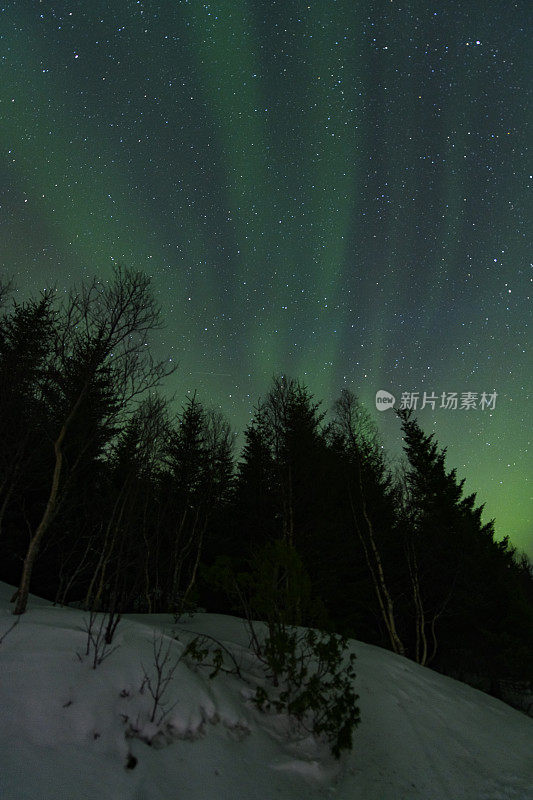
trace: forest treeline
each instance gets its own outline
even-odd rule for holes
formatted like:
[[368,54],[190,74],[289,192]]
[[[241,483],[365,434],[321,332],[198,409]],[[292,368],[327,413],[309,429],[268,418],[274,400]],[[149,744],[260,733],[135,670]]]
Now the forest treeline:
[[507,538],[496,542],[493,522],[483,523],[475,494],[465,495],[462,480],[445,465],[445,452],[433,436],[426,435],[410,412],[398,412],[405,452],[403,467],[393,469],[380,442],[374,422],[354,395],[344,390],[327,416],[305,386],[293,379],[276,377],[245,430],[243,452],[235,453],[235,437],[226,419],[192,395],[178,411],[157,392],[169,371],[169,362],[154,361],[149,339],[161,322],[149,279],[143,274],[118,267],[109,283],[93,280],[65,295],[51,292],[16,305],[4,283],[0,330],[0,579],[19,587],[13,599],[14,614],[24,614],[30,591],[61,604],[76,602],[86,609],[108,611],[111,625],[125,611],[181,613],[198,605],[215,612],[268,616],[274,607],[287,623],[319,627],[382,646],[446,673],[494,685],[502,679],[531,680],[533,656],[533,576],[529,560],[515,551]]

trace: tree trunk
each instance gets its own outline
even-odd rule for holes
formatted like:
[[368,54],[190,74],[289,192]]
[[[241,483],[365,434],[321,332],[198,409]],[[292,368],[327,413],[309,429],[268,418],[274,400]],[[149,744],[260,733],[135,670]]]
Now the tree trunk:
[[64,427],[54,445],[55,453],[55,462],[53,478],[48,501],[43,515],[34,535],[31,540],[24,561],[22,574],[16,598],[16,603],[13,613],[17,615],[23,614],[26,610],[32,572],[41,542],[52,521],[57,502],[63,459],[61,444],[64,437],[63,433]]
[[63,463],[63,454],[62,447],[69,427],[78,412],[87,389],[86,383],[62,426],[58,436],[54,443],[55,463],[50,491],[46,507],[35,533],[31,539],[26,556],[24,560],[22,575],[16,597],[15,607],[13,612],[16,616],[25,613],[27,604],[33,567],[43,538],[51,524],[57,507],[60,481]]
[[358,524],[356,511],[354,505],[353,498],[350,494],[350,501],[355,525],[361,540],[382,613],[383,618],[389,637],[393,651],[401,656],[406,654],[405,648],[398,634],[396,627],[393,600],[388,590],[381,558],[375,539],[373,525],[367,510],[359,457],[357,457],[357,473],[362,509],[366,530],[366,535],[363,534]]

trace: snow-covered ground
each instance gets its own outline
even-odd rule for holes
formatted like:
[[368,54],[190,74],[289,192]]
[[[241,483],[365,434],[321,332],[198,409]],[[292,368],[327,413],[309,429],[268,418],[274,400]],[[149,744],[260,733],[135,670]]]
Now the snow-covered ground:
[[[168,664],[176,662],[193,633],[205,632],[222,641],[246,669],[248,636],[241,619],[212,614],[199,614],[180,623],[179,631],[168,616],[131,615],[121,621],[114,639],[118,648],[95,669],[85,654],[84,612],[54,606],[32,597],[28,612],[0,644],[0,799],[5,800],[285,800],[324,798],[356,800],[533,800],[533,720],[489,696],[379,648],[353,641],[362,722],[354,733],[354,749],[336,761],[324,744],[289,731],[285,717],[259,712],[249,700],[250,685],[233,674],[220,674],[210,681],[207,669],[180,660],[155,719],[166,709],[167,715],[161,725],[149,724],[153,702],[144,675],[155,681],[154,640],[170,651]],[[0,639],[14,621],[8,601],[13,589],[0,583]]]

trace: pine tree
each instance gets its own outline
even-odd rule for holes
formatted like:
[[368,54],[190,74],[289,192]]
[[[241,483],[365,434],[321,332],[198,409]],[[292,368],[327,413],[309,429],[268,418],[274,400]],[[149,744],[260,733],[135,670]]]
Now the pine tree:
[[35,482],[43,455],[43,443],[46,431],[46,410],[43,398],[43,392],[54,330],[55,316],[50,295],[43,295],[41,299],[20,305],[15,304],[13,310],[0,320],[0,536],[4,519],[9,506],[15,504],[19,512],[23,504],[27,509],[31,484]]
[[275,484],[274,461],[265,425],[264,416],[259,409],[244,433],[245,442],[238,467],[233,508],[233,514],[235,519],[234,534],[228,542],[230,555],[242,562],[249,560],[253,551],[275,537],[278,532],[277,515],[279,511],[276,498]]
[[245,432],[246,442],[238,474],[236,495],[237,517],[245,533],[244,550],[248,561],[269,541],[279,539],[296,550],[310,574],[314,592],[319,582],[320,563],[328,518],[324,474],[327,449],[322,427],[324,415],[305,386],[290,378],[276,377],[265,399],[259,404],[252,422]]
[[[440,449],[433,435],[425,435],[410,412],[400,410],[408,465],[406,476],[406,506],[404,511],[403,528],[415,625],[414,656],[422,664],[437,663],[446,670],[488,674],[505,671],[504,661],[508,660],[513,648],[506,640],[509,636],[515,647],[520,647],[531,620],[531,613],[518,608],[516,599],[519,588],[514,552],[505,539],[501,542],[494,541],[494,520],[482,523],[483,506],[476,506],[476,494],[464,495],[464,479],[458,480],[456,469],[446,470],[446,449]],[[521,634],[516,625],[525,626]]]
[[232,437],[229,425],[219,413],[205,410],[194,394],[187,402],[170,437],[165,458],[166,470],[163,479],[163,498],[166,534],[167,574],[165,594],[168,607],[177,612],[185,606],[196,582],[198,568],[210,526],[223,505],[227,502],[231,486],[233,470],[232,455]]

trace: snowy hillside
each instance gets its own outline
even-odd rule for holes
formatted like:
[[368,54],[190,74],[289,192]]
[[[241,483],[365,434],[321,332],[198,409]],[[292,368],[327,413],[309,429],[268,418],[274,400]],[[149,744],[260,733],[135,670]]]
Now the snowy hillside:
[[[95,670],[85,652],[84,612],[56,607],[32,597],[28,612],[0,643],[0,797],[4,800],[212,800],[288,800],[336,797],[348,800],[533,800],[533,721],[495,699],[379,648],[354,642],[361,723],[354,733],[354,749],[336,761],[325,746],[288,730],[285,717],[259,712],[249,701],[250,688],[246,680],[224,673],[210,681],[207,668],[180,660],[153,723],[149,723],[153,705],[146,677],[155,683],[154,642],[159,642],[176,662],[193,633],[208,633],[224,643],[243,666],[249,658],[246,631],[240,619],[202,613],[175,626],[169,616],[129,616],[120,622],[113,644],[119,646]],[[0,583],[0,639],[14,622],[8,601],[13,589]],[[167,712],[163,723],[156,725],[159,712]]]

